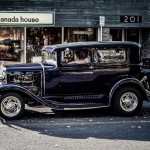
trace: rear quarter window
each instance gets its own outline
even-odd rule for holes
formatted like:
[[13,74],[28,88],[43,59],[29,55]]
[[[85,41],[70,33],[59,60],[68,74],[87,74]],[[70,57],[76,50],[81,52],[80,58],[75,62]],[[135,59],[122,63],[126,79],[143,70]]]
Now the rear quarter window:
[[141,63],[141,52],[140,48],[136,47],[131,47],[130,50],[130,63],[133,64],[137,64]]
[[94,55],[94,62],[97,63],[101,63],[99,62],[104,63],[110,63],[125,62],[126,60],[126,53],[125,49],[121,48],[121,49],[110,48],[112,49],[99,49],[95,50]]

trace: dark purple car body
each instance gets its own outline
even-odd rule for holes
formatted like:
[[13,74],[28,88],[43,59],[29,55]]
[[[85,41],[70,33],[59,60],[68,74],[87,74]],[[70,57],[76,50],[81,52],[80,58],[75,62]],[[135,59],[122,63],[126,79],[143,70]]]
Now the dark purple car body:
[[[1,82],[0,89],[0,113],[3,118],[10,119],[16,119],[22,116],[24,109],[24,105],[27,104],[30,106],[43,105],[43,104],[48,106],[55,110],[64,110],[87,109],[106,107],[112,106],[117,113],[123,115],[134,115],[138,113],[142,106],[143,100],[148,100],[149,90],[148,79],[149,81],[149,69],[142,68],[141,61],[141,47],[139,44],[132,42],[100,42],[82,42],[70,43],[46,46],[40,51],[43,52],[43,57],[47,58],[41,63],[20,64],[1,66],[0,77]],[[70,64],[69,60],[76,58],[76,51],[80,49],[87,50],[92,62],[85,64]],[[71,59],[68,59],[68,54],[71,54]]]

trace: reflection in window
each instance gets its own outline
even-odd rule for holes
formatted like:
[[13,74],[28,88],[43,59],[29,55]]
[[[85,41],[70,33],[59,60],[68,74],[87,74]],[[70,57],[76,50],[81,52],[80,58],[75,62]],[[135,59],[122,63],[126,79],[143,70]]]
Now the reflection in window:
[[101,62],[102,63],[109,63],[120,62],[124,62],[126,59],[126,54],[124,49],[118,49],[120,50],[116,49],[110,49],[106,50],[108,49],[104,50],[103,49],[101,50],[95,50],[94,53],[94,62],[97,63]]
[[22,28],[16,27],[0,27],[0,32],[1,30],[0,35],[0,61],[16,61],[20,62],[21,60],[21,40],[23,31]]
[[77,42],[92,41],[96,41],[96,29],[94,28],[65,28],[64,32],[65,42],[69,43],[72,42]]
[[53,51],[46,52],[48,51],[43,51],[42,54],[42,61],[44,62],[48,60],[57,61],[57,53]]
[[37,28],[33,27],[29,27],[28,29],[27,27],[27,60],[28,64],[30,62],[34,62],[35,58],[36,60],[36,61],[40,62],[42,58],[41,53],[41,49],[43,46],[56,44],[60,44],[61,42],[61,34],[62,32],[60,27],[35,27]]
[[57,52],[53,51],[42,51],[42,62],[48,64],[57,66]]

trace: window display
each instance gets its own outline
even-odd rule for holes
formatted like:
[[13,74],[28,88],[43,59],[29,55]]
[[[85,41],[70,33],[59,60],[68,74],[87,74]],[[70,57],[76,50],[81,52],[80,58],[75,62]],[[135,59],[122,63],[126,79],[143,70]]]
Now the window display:
[[61,32],[62,32],[60,27],[28,27],[27,30],[27,63],[33,62],[36,61],[40,62],[42,59],[41,49],[43,46],[55,44],[60,44],[61,42]]
[[15,61],[20,62],[21,60],[21,51],[23,50],[21,46],[22,37],[23,29],[18,27],[0,27],[0,61]]
[[76,42],[91,41],[96,41],[96,29],[94,28],[65,28],[64,32],[65,42],[69,43],[72,42]]

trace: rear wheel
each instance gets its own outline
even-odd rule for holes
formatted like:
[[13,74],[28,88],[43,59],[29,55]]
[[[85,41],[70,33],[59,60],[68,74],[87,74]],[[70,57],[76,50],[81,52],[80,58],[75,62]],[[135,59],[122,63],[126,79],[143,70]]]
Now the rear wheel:
[[140,93],[136,88],[132,87],[123,87],[125,88],[121,88],[119,91],[118,90],[114,96],[113,106],[115,111],[119,114],[126,116],[134,115],[138,113],[142,107],[143,102],[142,97]]
[[0,114],[3,118],[8,119],[17,119],[21,117],[24,111],[25,105],[25,104],[22,98],[19,94],[15,93],[6,93],[8,94],[4,94],[0,99]]

